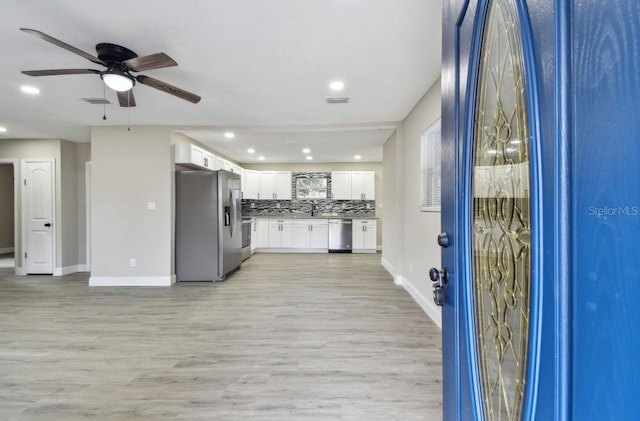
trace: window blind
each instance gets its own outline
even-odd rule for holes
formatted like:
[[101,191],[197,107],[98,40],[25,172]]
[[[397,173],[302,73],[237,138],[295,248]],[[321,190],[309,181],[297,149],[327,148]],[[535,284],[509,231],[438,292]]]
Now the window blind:
[[422,168],[423,178],[422,182],[423,186],[422,190],[423,194],[421,206],[422,211],[440,211],[441,183],[441,122],[439,118],[438,120],[425,130],[422,136]]

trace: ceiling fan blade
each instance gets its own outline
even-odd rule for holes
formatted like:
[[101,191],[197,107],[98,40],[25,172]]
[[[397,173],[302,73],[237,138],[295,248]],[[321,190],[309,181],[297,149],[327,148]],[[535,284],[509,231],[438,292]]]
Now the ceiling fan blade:
[[130,90],[122,92],[117,92],[118,102],[119,100],[119,105],[122,107],[135,107],[136,105],[135,100],[132,89],[130,89]]
[[98,74],[102,72],[94,69],[54,69],[52,70],[40,70],[22,71],[23,74],[30,76],[41,76],[64,75],[87,74]]
[[193,103],[198,103],[201,99],[201,97],[192,93],[176,87],[165,82],[146,76],[142,75],[137,75],[136,80],[141,84],[149,86],[180,98]]
[[177,63],[170,57],[164,53],[158,53],[140,57],[136,57],[122,62],[132,71],[137,72],[150,70],[155,69],[168,67],[177,66]]
[[33,29],[25,28],[19,28],[24,32],[28,33],[41,39],[67,50],[83,57],[95,63],[100,65],[107,66],[103,61],[96,57],[77,48],[65,43],[42,32]]

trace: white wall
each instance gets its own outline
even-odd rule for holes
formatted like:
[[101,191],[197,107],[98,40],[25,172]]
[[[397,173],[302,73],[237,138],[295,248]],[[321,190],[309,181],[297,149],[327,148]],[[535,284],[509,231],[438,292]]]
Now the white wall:
[[396,131],[396,135],[384,145],[383,166],[385,173],[384,197],[386,217],[384,233],[390,237],[385,239],[383,250],[383,264],[394,275],[394,279],[406,289],[437,324],[441,323],[440,310],[432,301],[431,282],[428,277],[429,267],[441,267],[440,250],[435,241],[440,230],[440,212],[420,212],[422,184],[421,155],[421,136],[425,129],[438,119],[441,113],[441,102],[440,80],[438,80],[418,103]]
[[[168,128],[137,126],[128,131],[126,126],[112,127],[93,127],[91,136],[92,174],[92,195],[91,199],[92,213],[91,228],[92,270],[90,285],[96,286],[103,285],[171,285],[175,280],[172,271],[172,200],[173,172],[171,150],[171,133]],[[136,258],[136,267],[130,267],[130,258]],[[155,210],[147,209],[148,203],[155,203]]]

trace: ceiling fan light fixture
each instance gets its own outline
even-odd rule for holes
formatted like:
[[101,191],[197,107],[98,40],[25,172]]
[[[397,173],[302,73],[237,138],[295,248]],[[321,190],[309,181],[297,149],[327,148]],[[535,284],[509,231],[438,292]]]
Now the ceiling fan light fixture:
[[100,75],[105,84],[111,89],[118,92],[124,92],[129,90],[133,87],[134,83],[134,79],[121,72],[116,71],[112,70],[107,70]]

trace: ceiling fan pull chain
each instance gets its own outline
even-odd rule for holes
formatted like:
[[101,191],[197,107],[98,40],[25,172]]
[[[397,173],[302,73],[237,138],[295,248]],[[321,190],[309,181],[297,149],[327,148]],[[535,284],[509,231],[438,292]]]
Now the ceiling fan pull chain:
[[103,107],[103,120],[107,120],[106,113],[106,85],[104,84],[102,84],[103,88],[103,100],[104,98]]
[[127,99],[128,105],[127,109],[128,115],[128,131],[130,131],[130,113],[131,109],[130,104],[131,94],[131,90],[130,88],[127,92]]

